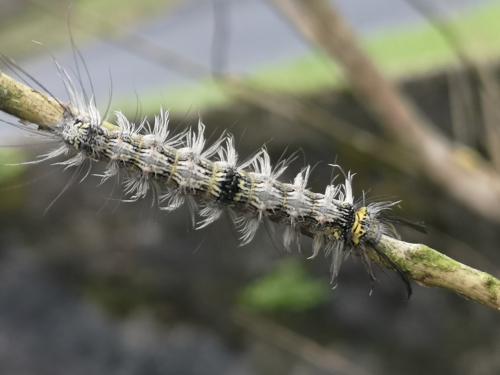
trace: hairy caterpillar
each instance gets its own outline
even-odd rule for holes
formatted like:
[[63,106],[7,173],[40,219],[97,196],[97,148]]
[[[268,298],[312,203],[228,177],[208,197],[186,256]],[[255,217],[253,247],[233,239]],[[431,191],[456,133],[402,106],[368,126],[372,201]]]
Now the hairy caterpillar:
[[[70,155],[66,160],[53,163],[85,172],[82,180],[91,174],[92,162],[107,162],[106,170],[99,176],[102,183],[124,170],[126,174],[123,184],[128,201],[136,201],[151,194],[161,210],[174,211],[186,202],[193,208],[193,225],[198,229],[205,227],[218,219],[225,209],[229,211],[238,230],[243,245],[252,241],[262,221],[267,218],[284,226],[283,243],[287,249],[298,243],[302,233],[312,237],[312,259],[322,252],[332,258],[331,265],[332,283],[336,281],[343,261],[353,252],[360,257],[374,279],[366,249],[375,247],[383,234],[391,234],[392,227],[384,220],[383,213],[398,202],[365,203],[365,198],[354,200],[351,173],[343,174],[345,179],[341,184],[330,183],[322,193],[315,193],[307,188],[311,170],[309,166],[302,169],[290,183],[279,181],[289,164],[283,161],[273,167],[268,153],[264,147],[247,161],[239,163],[232,135],[225,133],[211,145],[206,144],[205,127],[200,120],[195,129],[187,129],[177,134],[171,134],[168,125],[168,112],[162,111],[150,122],[145,120],[139,124],[131,123],[122,112],[115,112],[115,126],[104,122],[93,97],[87,95],[81,83],[78,87],[67,72],[56,63],[69,98],[69,104],[64,104],[55,99],[64,112],[63,119],[54,128],[42,130],[61,143],[56,149],[39,157],[35,163]],[[381,257],[400,274],[411,292],[409,284],[403,272],[380,252]]]

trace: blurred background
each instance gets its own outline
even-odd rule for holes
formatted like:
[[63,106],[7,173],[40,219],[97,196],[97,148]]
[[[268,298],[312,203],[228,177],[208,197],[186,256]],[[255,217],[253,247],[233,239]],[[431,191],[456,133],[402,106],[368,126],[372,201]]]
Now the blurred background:
[[[336,290],[331,290],[328,258],[307,259],[311,245],[304,238],[303,253],[285,253],[277,243],[281,236],[264,226],[251,244],[241,248],[229,218],[224,218],[202,231],[193,231],[186,207],[166,216],[148,201],[122,204],[120,186],[111,182],[97,188],[97,177],[69,185],[71,174],[51,165],[11,166],[6,164],[30,160],[55,146],[51,142],[2,123],[0,182],[0,373],[9,374],[500,374],[500,329],[498,313],[446,291],[414,286],[414,296],[407,300],[403,283],[389,270],[376,269],[378,281],[371,296],[369,277],[356,256],[344,264]],[[500,276],[500,219],[455,196],[418,162],[419,154],[406,150],[405,141],[388,135],[383,123],[354,95],[335,60],[318,45],[311,45],[280,8],[281,1],[249,0],[73,0],[0,0],[0,52],[10,57],[58,97],[66,98],[52,56],[76,75],[78,55],[71,47],[71,36],[86,63],[92,86],[80,62],[80,75],[102,111],[120,109],[136,120],[153,115],[162,107],[171,111],[171,124],[179,130],[196,123],[200,115],[213,139],[226,129],[235,135],[239,152],[245,158],[265,143],[275,161],[285,150],[299,154],[286,179],[308,164],[315,165],[310,188],[321,192],[332,176],[328,163],[336,162],[355,173],[355,196],[367,191],[368,198],[402,200],[397,216],[427,223],[427,235],[401,227],[401,237],[410,242],[423,242],[464,263]],[[370,57],[447,140],[461,151],[456,157],[474,168],[476,159],[488,166],[492,179],[500,179],[498,59],[500,55],[500,1],[450,0],[437,3],[427,0],[338,0],[330,4],[353,29]],[[454,175],[456,185],[468,176]]]

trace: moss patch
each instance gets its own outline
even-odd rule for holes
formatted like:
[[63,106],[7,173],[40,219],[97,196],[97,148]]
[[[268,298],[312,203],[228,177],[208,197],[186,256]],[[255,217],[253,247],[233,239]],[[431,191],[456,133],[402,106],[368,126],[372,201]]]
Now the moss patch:
[[495,295],[499,294],[500,288],[500,281],[493,277],[489,275],[486,275],[484,283],[485,286],[491,294],[495,294]]
[[460,264],[452,259],[440,253],[425,246],[422,246],[422,248],[416,251],[409,254],[409,260],[414,263],[426,268],[433,268],[438,269],[445,272],[451,272],[455,271],[460,268]]

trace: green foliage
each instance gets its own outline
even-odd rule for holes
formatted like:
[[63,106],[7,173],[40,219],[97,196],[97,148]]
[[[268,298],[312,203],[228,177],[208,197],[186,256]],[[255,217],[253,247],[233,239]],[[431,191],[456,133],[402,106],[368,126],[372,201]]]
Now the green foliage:
[[[182,0],[129,0],[125,2],[121,0],[81,0],[75,1],[43,0],[36,0],[20,5],[20,10],[11,17],[0,19],[0,43],[3,53],[9,56],[18,58],[41,51],[29,41],[36,40],[41,42],[47,47],[52,47],[69,43],[67,17],[80,45],[84,38],[105,36],[123,33],[134,24],[143,21]],[[13,3],[17,0],[7,0]]]
[[256,281],[245,289],[242,293],[240,303],[245,307],[257,311],[273,312],[282,311],[303,311],[311,309],[320,305],[328,299],[331,291],[327,284],[323,281],[315,280],[309,275],[302,263],[295,260],[288,260],[283,262],[271,273]]
[[12,165],[22,162],[24,159],[23,153],[19,151],[8,149],[0,149],[0,184],[4,185],[9,183],[16,179],[25,169],[25,165]]
[[[375,34],[367,38],[363,42],[366,49],[384,71],[393,77],[406,76],[419,73],[458,62],[455,52],[443,37],[440,32],[427,23],[388,29],[381,33]],[[332,61],[321,53],[317,51],[289,63],[264,69],[253,78],[252,82],[266,89],[288,92],[311,92],[341,84],[340,73],[338,69]],[[500,31],[500,5],[498,1],[462,14],[455,18],[448,21],[447,25],[459,42],[462,49],[475,59],[482,60],[499,56],[500,52],[500,45],[498,41],[498,35]]]
[[0,213],[5,215],[6,213],[18,210],[25,202],[25,193],[22,182],[22,175],[26,168],[26,165],[14,165],[26,160],[26,156],[21,151],[9,149],[0,149]]
[[[141,109],[144,114],[154,114],[158,112],[159,108],[163,108],[180,113],[184,112],[196,114],[201,108],[212,108],[227,104],[230,98],[219,85],[210,80],[206,80],[198,84],[172,86],[167,92],[162,90],[149,92],[141,96]],[[127,114],[131,116],[136,112],[137,102],[136,98],[127,97],[125,98],[118,98],[116,108],[119,108]]]

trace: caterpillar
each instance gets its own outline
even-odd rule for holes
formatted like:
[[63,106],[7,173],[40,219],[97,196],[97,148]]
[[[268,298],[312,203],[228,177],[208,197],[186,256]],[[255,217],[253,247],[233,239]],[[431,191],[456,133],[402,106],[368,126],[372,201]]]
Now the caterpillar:
[[[187,203],[192,209],[192,221],[196,229],[204,228],[219,219],[227,209],[239,234],[241,246],[251,242],[263,220],[270,220],[283,226],[283,245],[287,250],[300,245],[300,235],[312,237],[312,254],[308,259],[316,258],[321,252],[331,259],[331,282],[335,285],[343,262],[353,253],[360,257],[371,278],[375,280],[367,250],[372,248],[384,262],[396,270],[403,280],[410,296],[411,287],[405,274],[382,253],[377,251],[376,246],[382,235],[394,235],[393,227],[383,214],[400,202],[389,201],[367,203],[364,195],[356,200],[353,193],[353,173],[343,171],[337,164],[329,164],[340,171],[344,178],[343,183],[335,183],[335,177],[321,194],[307,189],[312,167],[306,165],[290,183],[280,180],[290,164],[286,160],[273,165],[265,146],[247,160],[240,163],[233,136],[225,131],[214,143],[208,145],[205,135],[205,125],[200,120],[195,128],[189,128],[175,134],[169,129],[169,112],[162,110],[151,121],[145,120],[137,124],[132,122],[120,111],[113,112],[116,125],[107,124],[98,110],[93,96],[89,97],[81,85],[76,85],[69,73],[56,62],[56,66],[69,98],[68,104],[55,99],[64,112],[63,120],[50,129],[38,128],[59,142],[55,149],[38,157],[32,163],[50,161],[65,168],[86,169],[82,181],[91,174],[93,162],[105,162],[104,172],[94,175],[100,178],[100,185],[124,171],[123,188],[128,202],[140,200],[150,195],[162,211],[173,211]],[[64,161],[54,161],[64,156]]]

